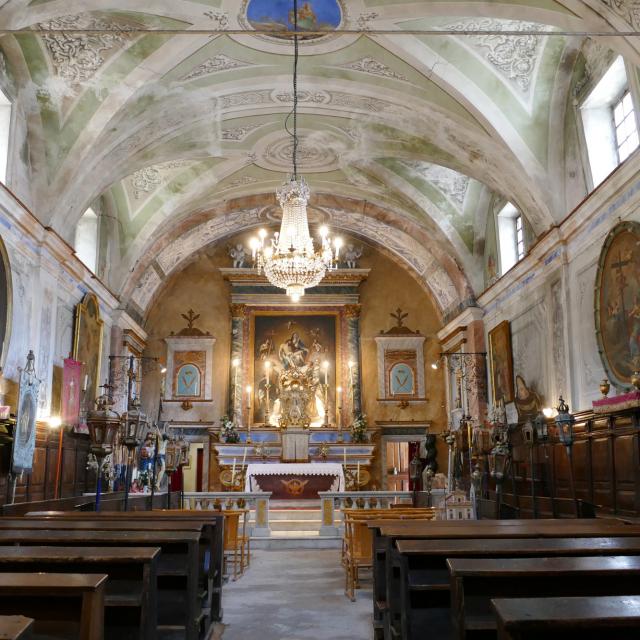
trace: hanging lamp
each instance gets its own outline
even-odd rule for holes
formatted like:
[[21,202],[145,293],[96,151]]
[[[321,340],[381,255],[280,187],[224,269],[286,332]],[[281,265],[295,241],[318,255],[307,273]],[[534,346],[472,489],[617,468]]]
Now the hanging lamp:
[[[267,230],[261,229],[257,237],[251,240],[252,255],[259,273],[263,272],[271,284],[286,291],[294,303],[298,302],[307,289],[318,285],[328,270],[337,268],[342,239],[338,238],[331,241],[328,228],[324,225],[320,229],[321,248],[316,252],[309,230],[307,208],[310,192],[308,185],[302,176],[298,176],[297,165],[297,155],[299,142],[297,132],[297,106],[298,102],[297,81],[297,73],[299,52],[298,31],[298,7],[297,0],[293,0],[294,44],[293,93],[293,109],[285,121],[285,129],[292,137],[292,173],[289,180],[276,190],[276,195],[282,210],[282,220],[280,229],[271,239],[267,239]],[[293,133],[287,127],[287,119],[293,115]]]

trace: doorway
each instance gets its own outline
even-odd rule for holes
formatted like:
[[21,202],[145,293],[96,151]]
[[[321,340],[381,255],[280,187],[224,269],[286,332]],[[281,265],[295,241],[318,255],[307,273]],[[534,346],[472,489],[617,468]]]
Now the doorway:
[[409,490],[409,442],[386,442],[386,486],[388,491],[405,491]]

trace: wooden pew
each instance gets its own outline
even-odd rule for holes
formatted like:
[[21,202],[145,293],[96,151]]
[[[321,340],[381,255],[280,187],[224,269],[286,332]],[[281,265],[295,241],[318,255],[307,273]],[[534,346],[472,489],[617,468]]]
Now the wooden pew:
[[[470,521],[371,521],[367,524],[374,533],[373,578],[373,603],[374,637],[378,639],[384,637],[389,639],[390,629],[390,609],[393,598],[390,589],[391,575],[394,570],[399,573],[398,564],[392,565],[393,552],[396,539],[469,539],[569,537],[640,536],[640,526],[628,525],[616,520],[568,519],[566,520],[492,520]],[[393,614],[398,617],[398,611]]]
[[396,545],[399,557],[400,574],[393,572],[390,592],[393,596],[389,604],[388,625],[394,628],[395,635],[408,639],[419,635],[416,630],[427,625],[431,628],[437,625],[442,635],[448,637],[450,632],[450,580],[446,562],[448,558],[481,558],[520,557],[525,558],[563,556],[608,556],[617,555],[640,556],[640,537],[621,538],[570,538],[463,540],[397,540]]
[[563,597],[559,598],[493,599],[492,605],[497,618],[498,640],[538,640],[542,637],[546,640],[637,640],[640,632],[640,598],[636,596],[606,596],[602,597]]
[[28,546],[52,545],[57,546],[110,546],[149,546],[162,548],[158,566],[158,627],[184,628],[186,640],[196,640],[207,631],[209,623],[205,605],[205,596],[199,588],[199,577],[204,573],[200,560],[200,547],[202,535],[196,531],[118,530],[114,531],[94,530],[80,531],[76,530],[0,529],[0,544],[12,544]]
[[40,573],[0,573],[0,614],[19,614],[34,618],[34,633],[46,633],[69,623],[76,623],[79,635],[65,635],[65,637],[76,637],[80,640],[104,640],[104,596],[107,574],[62,574]]
[[486,638],[486,631],[496,631],[495,619],[491,612],[489,599],[493,597],[593,596],[616,595],[640,595],[640,556],[613,556],[607,557],[505,558],[482,558],[478,559],[460,558],[447,560],[450,576],[452,638],[462,640],[475,637],[479,634]]
[[157,547],[127,547],[119,548],[97,547],[79,547],[72,550],[65,547],[44,547],[10,546],[0,548],[0,572],[16,573],[20,572],[71,573],[103,573],[109,575],[105,595],[105,628],[119,630],[118,637],[135,638],[139,640],[154,640],[157,635],[157,564],[161,549]]
[[17,615],[12,616],[0,616],[0,640],[30,640],[32,637],[31,631],[34,621],[33,619]]
[[208,510],[193,510],[166,509],[162,510],[126,512],[108,511],[86,513],[59,511],[28,512],[26,517],[42,519],[84,520],[88,517],[97,521],[110,520],[121,521],[125,519],[132,527],[137,528],[143,523],[142,529],[148,528],[150,520],[171,522],[180,521],[201,522],[206,525],[204,533],[211,538],[210,543],[210,555],[203,560],[208,568],[208,592],[210,596],[207,607],[210,611],[210,619],[214,621],[221,621],[223,616],[222,601],[224,530],[224,516],[220,511]]

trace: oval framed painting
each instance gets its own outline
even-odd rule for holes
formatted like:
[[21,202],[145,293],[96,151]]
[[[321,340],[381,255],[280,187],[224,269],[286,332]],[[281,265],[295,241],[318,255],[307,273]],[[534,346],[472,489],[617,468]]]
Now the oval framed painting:
[[597,343],[603,365],[611,382],[618,388],[630,387],[632,373],[640,368],[640,224],[635,222],[623,222],[614,227],[605,240],[598,263],[595,291],[595,320]]
[[[303,32],[324,31],[332,31],[338,28],[342,22],[343,12],[340,0],[298,0],[298,30],[302,32],[302,39],[309,39],[323,37],[323,35],[313,35],[305,36]],[[293,4],[291,0],[248,0],[246,6],[246,20],[255,30],[277,32],[294,30]],[[273,33],[275,37],[289,37]]]

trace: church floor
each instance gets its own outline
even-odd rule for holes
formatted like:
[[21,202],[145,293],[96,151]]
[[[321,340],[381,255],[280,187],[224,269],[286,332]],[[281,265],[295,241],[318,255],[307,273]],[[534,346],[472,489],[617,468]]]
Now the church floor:
[[340,563],[340,550],[260,550],[253,553],[251,566],[239,580],[225,584],[223,591],[224,625],[222,640],[369,640],[372,636],[372,601],[370,573],[364,572],[363,588],[357,592],[357,602],[352,602],[344,596],[344,571]]

